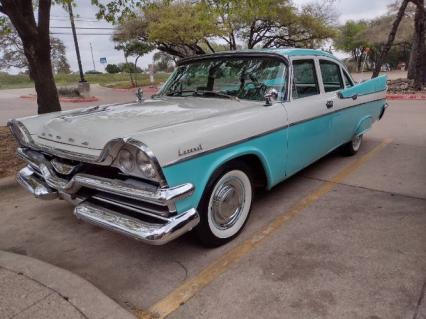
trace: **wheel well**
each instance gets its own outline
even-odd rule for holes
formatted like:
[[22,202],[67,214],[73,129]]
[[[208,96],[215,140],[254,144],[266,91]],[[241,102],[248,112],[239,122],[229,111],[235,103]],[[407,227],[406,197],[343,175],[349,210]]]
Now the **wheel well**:
[[253,181],[254,186],[259,188],[263,188],[267,186],[267,178],[264,167],[261,161],[258,156],[251,154],[247,154],[249,155],[245,155],[234,158],[228,162],[226,163],[241,162],[242,162],[249,166],[251,170],[252,176],[254,180]]

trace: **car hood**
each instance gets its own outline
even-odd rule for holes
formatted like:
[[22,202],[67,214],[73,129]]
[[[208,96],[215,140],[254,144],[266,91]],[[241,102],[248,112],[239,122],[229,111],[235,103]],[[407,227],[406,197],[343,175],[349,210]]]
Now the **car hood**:
[[149,131],[172,127],[204,119],[231,114],[249,108],[260,107],[260,102],[229,100],[218,98],[203,98],[192,97],[188,98],[173,98],[148,100],[142,103],[134,103],[115,105],[98,106],[74,111],[57,113],[57,115],[45,121],[37,128],[37,132],[30,132],[35,135],[42,144],[43,140],[98,150],[102,149],[107,142],[115,138],[128,137]]

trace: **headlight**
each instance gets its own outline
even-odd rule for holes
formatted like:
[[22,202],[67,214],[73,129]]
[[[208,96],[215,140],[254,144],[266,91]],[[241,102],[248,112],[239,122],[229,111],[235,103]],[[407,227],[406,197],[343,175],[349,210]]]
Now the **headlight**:
[[134,157],[130,151],[126,149],[121,149],[118,156],[118,162],[120,169],[124,172],[129,173],[133,170],[134,166]]
[[137,153],[136,159],[136,163],[138,168],[143,175],[149,178],[153,178],[157,175],[155,170],[150,160],[146,154],[140,150]]
[[24,146],[27,146],[32,143],[31,135],[22,123],[16,120],[12,120],[8,122],[8,125],[12,133],[20,144]]
[[151,151],[141,142],[130,140],[124,145],[118,153],[112,166],[119,168],[121,172],[127,175],[138,177],[161,183],[164,183],[164,178],[161,169]]

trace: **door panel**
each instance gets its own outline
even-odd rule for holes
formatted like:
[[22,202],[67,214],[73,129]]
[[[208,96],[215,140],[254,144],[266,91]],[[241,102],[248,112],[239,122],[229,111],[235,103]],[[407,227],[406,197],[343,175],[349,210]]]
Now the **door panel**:
[[318,66],[315,62],[315,58],[309,58],[292,61],[293,80],[292,83],[292,100],[285,105],[289,119],[288,140],[287,174],[291,175],[310,164],[324,155],[328,152],[331,146],[331,141],[330,143],[332,118],[330,113],[333,107],[327,108],[327,97],[325,96],[318,80]]

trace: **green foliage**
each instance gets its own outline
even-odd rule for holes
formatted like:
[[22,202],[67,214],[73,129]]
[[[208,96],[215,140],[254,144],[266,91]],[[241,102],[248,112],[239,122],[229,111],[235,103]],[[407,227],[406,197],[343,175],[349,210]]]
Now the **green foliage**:
[[80,97],[81,95],[79,89],[78,91],[78,87],[60,87],[59,86],[58,91],[59,96],[66,97]]
[[343,51],[348,52],[352,52],[358,48],[362,47],[367,46],[366,39],[359,36],[368,28],[368,23],[363,20],[358,21],[348,20],[344,25],[340,27],[337,35],[334,42],[336,48]]
[[118,66],[121,72],[130,73],[141,73],[143,72],[141,68],[139,67],[135,67],[135,64],[133,63],[127,62],[129,63],[122,63],[118,64]]
[[154,54],[153,59],[155,63],[155,72],[171,72],[174,68],[174,60],[172,56],[166,53],[159,51]]
[[[91,74],[85,75],[86,80],[91,83],[111,87],[129,87],[130,83],[128,80],[128,74],[122,73],[112,74],[105,73],[101,74]],[[27,74],[11,75],[0,71],[0,89],[21,88],[25,88],[34,87],[34,84]],[[71,74],[59,74],[55,75],[55,81],[58,86],[63,86],[76,85],[80,79],[78,73],[73,73]],[[144,86],[146,85],[150,85],[149,75],[145,74],[140,74],[138,77],[138,83]],[[160,73],[155,76],[156,85],[163,82],[168,78],[169,74],[164,73]]]
[[108,64],[105,69],[106,72],[112,74],[118,73],[122,70],[115,64]]
[[113,39],[115,41],[119,43],[115,46],[116,51],[117,50],[122,50],[124,53],[126,57],[133,56],[142,56],[148,53],[154,49],[153,45],[150,44],[146,42],[137,40],[138,39],[128,39],[124,37],[121,35],[115,35]]
[[[128,16],[124,9],[125,1],[115,1],[116,5],[105,11],[103,6],[99,14],[106,19],[112,19],[111,14],[115,15],[115,21],[121,21],[116,32],[116,37],[120,42],[136,40],[148,44],[153,44],[158,49],[175,56],[182,57],[225,49],[234,50],[238,48],[238,43],[244,43],[243,47],[251,48],[260,47],[267,48],[271,47],[298,46],[319,47],[323,41],[335,35],[335,29],[334,25],[335,17],[329,0],[320,5],[308,4],[299,9],[293,6],[289,0],[222,0],[180,1],[166,0],[148,2],[144,4],[139,3],[140,13],[135,12]],[[226,47],[214,43],[219,38],[226,43]],[[127,19],[122,19],[122,15],[126,15]],[[131,0],[129,6],[135,5]]]
[[122,22],[131,17],[134,17],[136,12],[140,11],[145,1],[133,0],[117,0],[109,1],[91,0],[91,3],[98,8],[97,18],[101,19],[102,18],[109,22],[114,23]]
[[[362,60],[366,60],[366,68],[372,68],[377,58],[382,47],[386,42],[396,14],[394,9],[400,6],[398,4],[390,6],[391,11],[387,14],[371,20],[347,21],[344,25],[340,27],[337,35],[334,39],[334,44],[337,49],[351,53],[353,61],[356,62],[358,70],[360,70]],[[402,20],[397,31],[393,46],[390,50],[386,58],[382,63],[389,63],[392,67],[396,67],[399,62],[403,61],[408,63],[409,53],[414,32],[414,17],[409,10]]]
[[[6,21],[0,24],[0,50],[2,54],[0,56],[0,69],[6,70],[13,67],[23,69],[25,73],[28,69],[28,62],[24,52],[24,47],[21,39],[15,29],[9,21]],[[66,48],[63,42],[57,38],[51,37],[50,40],[51,49],[50,51],[53,69],[55,73],[70,73],[70,66],[66,57]]]
[[95,70],[89,70],[85,72],[86,76],[88,74],[102,74],[102,72]]

